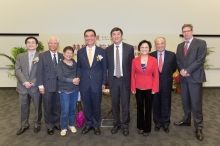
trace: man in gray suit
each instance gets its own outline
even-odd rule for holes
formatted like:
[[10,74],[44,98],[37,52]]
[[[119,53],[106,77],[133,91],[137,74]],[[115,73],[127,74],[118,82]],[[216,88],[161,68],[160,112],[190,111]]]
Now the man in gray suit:
[[39,90],[42,95],[43,99],[44,111],[45,120],[47,128],[47,133],[52,136],[54,132],[54,128],[58,130],[62,130],[60,128],[60,113],[61,115],[60,99],[58,91],[58,79],[57,75],[56,66],[57,65],[59,61],[63,60],[63,56],[62,54],[57,52],[57,49],[59,45],[59,40],[55,37],[51,37],[48,41],[49,50],[44,52],[39,55],[39,60],[38,73],[37,75]]
[[206,55],[207,49],[206,43],[204,40],[200,40],[195,38],[193,38],[193,26],[190,24],[184,24],[182,27],[182,33],[185,39],[186,40],[178,45],[176,54],[177,60],[177,66],[179,71],[181,75],[180,82],[181,80],[182,100],[182,104],[184,112],[184,114],[183,119],[179,122],[175,122],[174,125],[181,126],[191,126],[191,111],[192,111],[194,119],[194,126],[196,130],[196,137],[199,141],[203,140],[203,135],[202,131],[203,127],[202,101],[202,83],[206,81],[205,73],[204,70],[203,66]]
[[[123,133],[125,136],[129,135],[129,130],[130,114],[129,110],[130,106],[130,99],[131,77],[131,68],[132,60],[134,57],[134,51],[133,46],[130,45],[122,42],[122,38],[123,32],[120,28],[116,27],[111,30],[110,34],[114,44],[113,44],[106,48],[107,60],[108,78],[110,90],[110,93],[112,101],[113,112],[114,122],[114,126],[111,131],[112,134],[115,134],[121,127],[121,125],[123,129]],[[120,121],[120,102],[121,100],[122,110],[122,121]]]
[[32,99],[34,104],[35,109],[35,113],[34,124],[35,122],[34,132],[36,133],[40,131],[41,119],[42,115],[42,111],[41,107],[42,103],[42,99],[40,94],[38,90],[37,81],[37,74],[36,76],[37,70],[39,57],[39,53],[35,51],[38,45],[38,40],[34,37],[27,37],[25,41],[26,46],[28,50],[28,52],[24,53],[18,55],[16,59],[15,70],[15,74],[18,80],[17,85],[17,89],[16,89],[19,94],[20,106],[20,110],[21,118],[20,116],[21,127],[17,132],[16,134],[19,135],[25,132],[29,127],[28,118],[29,118],[30,104],[30,98]]

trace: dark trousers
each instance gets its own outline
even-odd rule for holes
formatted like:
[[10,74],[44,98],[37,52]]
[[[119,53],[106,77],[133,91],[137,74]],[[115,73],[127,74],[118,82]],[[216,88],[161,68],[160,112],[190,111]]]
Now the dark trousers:
[[84,113],[86,121],[86,126],[89,127],[94,127],[92,128],[100,127],[101,119],[101,103],[102,95],[101,86],[99,92],[93,92],[91,88],[91,86],[87,92],[80,92],[82,99],[84,107]]
[[[114,77],[113,80],[113,84],[110,90],[111,100],[112,98],[112,104],[113,112],[114,122],[113,124],[118,126],[122,126],[124,128],[128,128],[130,120],[130,113],[129,109],[130,105],[130,89],[126,89],[124,82],[124,81],[123,77],[119,78]],[[120,104],[121,102],[122,110],[122,121],[120,121]]]
[[151,88],[150,90],[142,90],[136,89],[136,93],[137,109],[137,128],[144,131],[144,133],[147,133],[151,132],[151,128],[152,114],[152,99],[153,97]]
[[154,94],[153,103],[153,118],[154,122],[156,125],[165,126],[169,126],[170,122],[171,108],[171,91],[169,92],[165,92],[161,90],[158,93]]
[[194,125],[195,129],[203,129],[203,122],[202,105],[202,83],[197,83],[181,82],[181,88],[182,104],[184,112],[184,115],[182,121],[185,122],[190,123],[191,121],[191,111],[192,111],[194,119]]
[[60,125],[61,106],[60,105],[60,97],[58,92],[45,92],[43,95],[44,114],[46,126],[49,129],[53,129],[54,126]]

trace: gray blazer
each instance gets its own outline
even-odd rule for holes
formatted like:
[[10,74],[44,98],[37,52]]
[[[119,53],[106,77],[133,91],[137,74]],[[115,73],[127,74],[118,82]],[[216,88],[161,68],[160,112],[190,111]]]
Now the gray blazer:
[[[19,54],[16,59],[15,70],[15,74],[18,80],[17,84],[17,88],[16,91],[20,94],[32,93],[36,93],[38,92],[37,79],[37,74],[36,76],[38,66],[38,62],[34,63],[33,61],[31,69],[30,74],[29,76],[29,61],[28,52],[25,53]],[[24,82],[28,82],[27,81],[35,84],[36,85],[28,89],[23,85]],[[39,57],[39,53],[37,52],[36,51],[34,58],[37,57]]]
[[185,58],[184,55],[184,46],[185,42],[183,42],[178,45],[176,54],[177,60],[177,67],[179,71],[183,69],[184,69],[191,75],[188,77],[182,77],[181,75],[181,82],[185,81],[193,83],[201,83],[206,81],[206,78],[203,66],[206,55],[207,50],[206,41],[194,38],[193,39],[189,47]]
[[[57,84],[58,86],[58,81],[57,72],[54,68],[54,66],[51,55],[50,51],[49,50],[42,53],[40,53],[39,58],[39,64],[37,73],[38,85],[43,85],[45,89],[45,92],[56,92],[58,89]],[[60,53],[58,53],[58,64],[62,59],[63,61],[63,55]]]
[[[134,51],[133,46],[130,45],[125,43],[122,43],[122,64],[123,76],[124,82],[126,86],[127,89],[130,89],[131,81],[131,69],[132,61],[134,57]],[[108,78],[108,80],[110,88],[111,88],[113,84],[114,68],[114,44],[112,44],[112,45],[106,48],[107,60]]]

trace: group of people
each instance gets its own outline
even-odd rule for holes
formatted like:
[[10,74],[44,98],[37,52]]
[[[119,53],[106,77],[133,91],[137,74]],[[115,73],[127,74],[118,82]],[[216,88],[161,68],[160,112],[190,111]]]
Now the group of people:
[[166,39],[163,37],[156,38],[154,42],[156,47],[156,51],[150,53],[152,46],[151,42],[146,40],[142,40],[137,47],[141,54],[134,59],[134,50],[132,46],[122,41],[123,36],[123,32],[120,28],[116,27],[111,30],[110,34],[113,44],[109,46],[105,50],[95,45],[96,41],[96,32],[92,29],[85,30],[84,35],[86,46],[78,50],[77,55],[77,62],[73,59],[74,49],[70,46],[65,47],[62,54],[57,51],[59,40],[55,37],[49,38],[48,42],[49,50],[39,54],[36,50],[39,41],[34,37],[29,37],[24,41],[29,52],[20,54],[16,58],[15,73],[18,80],[17,86],[17,90],[19,94],[21,118],[21,128],[17,131],[17,135],[19,135],[29,128],[28,120],[29,114],[30,99],[33,100],[35,109],[34,128],[35,133],[39,132],[41,128],[41,123],[42,111],[41,107],[43,98],[44,116],[48,135],[54,134],[54,128],[60,130],[61,136],[65,136],[68,128],[73,133],[78,132],[74,126],[76,113],[75,109],[79,91],[84,107],[84,112],[86,123],[81,133],[85,134],[94,129],[94,135],[100,135],[102,89],[105,89],[106,79],[108,79],[114,120],[111,133],[115,134],[122,128],[124,136],[129,135],[130,110],[130,93],[135,94],[137,105],[137,123],[138,133],[147,136],[151,131],[152,112],[155,131],[159,131],[162,126],[165,133],[169,133],[171,108],[172,75],[178,68],[181,78],[182,102],[184,113],[183,119],[178,122],[174,122],[174,125],[183,126],[191,126],[191,110],[194,117],[194,126],[196,130],[196,136],[198,140],[203,140],[202,89],[202,84],[205,80],[205,75],[203,65],[206,54],[206,42],[193,37],[193,26],[185,23],[182,27],[182,33],[185,41],[178,45],[176,54],[166,50]]

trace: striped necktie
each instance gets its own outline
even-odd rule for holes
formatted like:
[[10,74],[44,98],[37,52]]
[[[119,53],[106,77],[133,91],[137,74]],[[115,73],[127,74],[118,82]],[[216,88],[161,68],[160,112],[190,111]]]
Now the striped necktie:
[[119,46],[116,46],[116,69],[115,74],[117,78],[120,78],[121,76],[120,63],[119,50],[119,48],[118,50]]
[[57,64],[56,55],[54,52],[53,57],[54,55],[53,60],[54,68],[56,69]]

